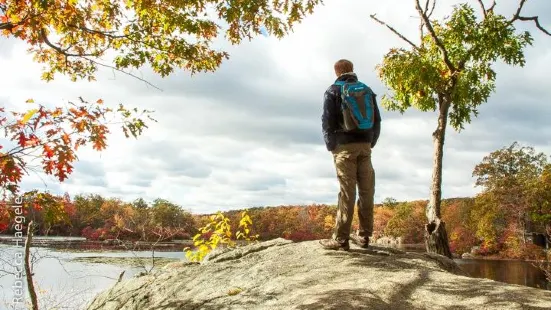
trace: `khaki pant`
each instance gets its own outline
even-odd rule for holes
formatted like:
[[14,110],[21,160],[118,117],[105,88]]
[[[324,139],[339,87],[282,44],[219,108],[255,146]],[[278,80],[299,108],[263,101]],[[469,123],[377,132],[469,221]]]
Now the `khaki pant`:
[[348,240],[350,233],[354,210],[356,195],[356,185],[358,188],[358,207],[359,229],[358,234],[362,237],[371,237],[373,229],[373,217],[375,182],[375,172],[372,165],[371,158],[371,144],[367,143],[351,143],[339,145],[332,151],[337,174],[340,185],[340,191],[338,195],[338,208],[333,238],[342,241]]

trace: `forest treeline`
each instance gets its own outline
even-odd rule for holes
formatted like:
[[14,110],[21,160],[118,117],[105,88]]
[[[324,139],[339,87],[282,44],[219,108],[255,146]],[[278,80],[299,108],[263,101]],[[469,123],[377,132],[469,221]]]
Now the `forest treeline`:
[[[442,216],[448,230],[451,249],[456,254],[469,253],[474,246],[478,254],[514,258],[535,258],[543,253],[542,248],[533,244],[533,234],[549,239],[551,235],[551,167],[545,154],[536,152],[532,147],[521,147],[516,143],[487,155],[473,170],[477,185],[482,187],[482,191],[474,197],[443,199]],[[24,194],[23,212],[27,222],[32,219],[38,226],[38,235],[81,236],[91,240],[119,239],[153,241],[192,238],[208,221],[208,214],[194,214],[178,205],[165,199],[157,199],[151,202],[140,199],[128,202],[95,194],[71,196],[67,194],[60,196],[33,191]],[[261,241],[281,237],[297,241],[326,238],[331,235],[336,213],[336,205],[288,205],[271,207],[256,207],[247,209],[252,221],[252,233],[258,234]],[[400,202],[388,197],[382,204],[376,205],[374,212],[374,240],[382,237],[399,238],[406,244],[423,243],[426,200]],[[11,234],[15,231],[16,210],[6,205],[0,205],[0,233]],[[242,209],[224,212],[234,228],[238,225]],[[356,214],[353,223],[354,230],[359,226]]]

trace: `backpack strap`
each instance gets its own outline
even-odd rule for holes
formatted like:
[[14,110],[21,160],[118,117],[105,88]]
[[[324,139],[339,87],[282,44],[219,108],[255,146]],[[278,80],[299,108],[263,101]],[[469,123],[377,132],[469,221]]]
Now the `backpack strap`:
[[344,93],[345,87],[347,83],[346,81],[337,81],[333,84],[339,86],[340,88],[341,93],[340,94],[341,99],[344,101],[345,94]]

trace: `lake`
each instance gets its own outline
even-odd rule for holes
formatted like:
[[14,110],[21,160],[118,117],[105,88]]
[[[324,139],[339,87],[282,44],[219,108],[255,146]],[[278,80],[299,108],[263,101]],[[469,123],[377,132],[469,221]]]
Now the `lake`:
[[534,266],[530,262],[507,260],[490,260],[472,259],[468,260],[464,259],[455,259],[459,266],[471,276],[479,278],[486,278],[502,282],[521,285],[543,289],[551,290],[551,284],[546,281],[545,275],[541,270]]
[[[147,251],[133,252],[68,252],[36,247],[31,249],[33,254],[41,258],[35,265],[35,278],[40,302],[51,307],[62,305],[59,309],[80,309],[90,301],[98,293],[115,284],[121,272],[125,271],[123,279],[129,278],[143,271],[143,268],[131,267],[111,264],[74,261],[72,260],[85,257],[151,257],[151,252]],[[551,285],[546,282],[544,274],[530,263],[521,261],[491,260],[474,260],[454,259],[458,264],[473,277],[486,278],[503,282],[551,290]],[[0,296],[0,309],[9,308],[5,302],[11,300],[13,293],[14,275],[8,275],[0,278],[1,291]],[[182,251],[177,252],[155,252],[155,256],[176,259],[186,259]],[[16,248],[5,245],[0,245],[0,251],[5,257],[11,258]],[[411,248],[405,248],[409,251],[419,251],[419,249]],[[16,250],[21,251],[21,247]]]
[[[70,252],[58,251],[45,248],[32,248],[31,250],[34,255],[42,258],[35,264],[34,277],[40,301],[45,305],[44,309],[53,308],[57,305],[62,306],[58,309],[80,309],[91,300],[97,294],[115,284],[121,272],[125,271],[123,279],[129,278],[143,271],[143,268],[129,267],[117,265],[80,262],[71,259],[86,257],[151,257],[151,252],[147,251],[135,252]],[[12,275],[6,275],[0,278],[0,309],[10,309],[9,305],[14,295],[13,287],[16,278]],[[2,269],[1,257],[7,257],[10,261],[15,250],[19,251],[23,249],[0,245],[0,252],[4,253],[0,257],[0,269]],[[155,252],[156,257],[184,259],[184,252]]]

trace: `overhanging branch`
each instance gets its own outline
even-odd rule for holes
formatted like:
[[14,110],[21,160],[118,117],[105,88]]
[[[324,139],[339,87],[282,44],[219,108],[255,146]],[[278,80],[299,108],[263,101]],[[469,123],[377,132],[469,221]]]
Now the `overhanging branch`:
[[392,27],[375,17],[375,14],[371,14],[370,17],[380,24],[386,27],[394,33],[399,37],[405,41],[409,44],[416,50],[420,49],[411,41]]
[[8,22],[4,23],[0,23],[0,30],[10,30],[14,28],[14,25],[12,23]]
[[85,53],[81,54],[77,54],[69,53],[68,54],[67,49],[62,49],[61,47],[57,46],[50,41],[46,34],[45,30],[43,28],[40,32],[40,36],[44,43],[48,46],[66,57],[75,57],[92,56],[96,56],[93,54],[87,54]]
[[508,24],[510,25],[516,21],[518,20],[521,21],[534,21],[537,28],[541,31],[550,36],[551,36],[551,33],[540,24],[538,16],[533,16],[529,17],[523,16],[520,15],[523,8],[527,0],[520,0],[520,2],[516,12],[513,16],[509,21]]
[[[0,23],[0,30],[7,30],[12,31],[12,29],[20,25],[21,25],[34,16],[29,13],[27,13],[20,21],[15,23],[8,21],[6,21],[2,23]],[[0,5],[0,9],[5,16],[6,9],[5,7],[1,7]]]
[[551,33],[542,26],[541,25],[539,22],[538,16],[526,17],[519,16],[517,19],[523,21],[534,21],[536,25],[537,28],[546,34],[550,36],[551,36]]
[[129,72],[125,71],[114,66],[102,63],[94,60],[87,57],[83,57],[83,59],[84,59],[95,65],[111,69],[115,71],[117,71],[124,74],[137,79],[153,87],[158,90],[162,91],[162,89],[161,89],[150,82]]

